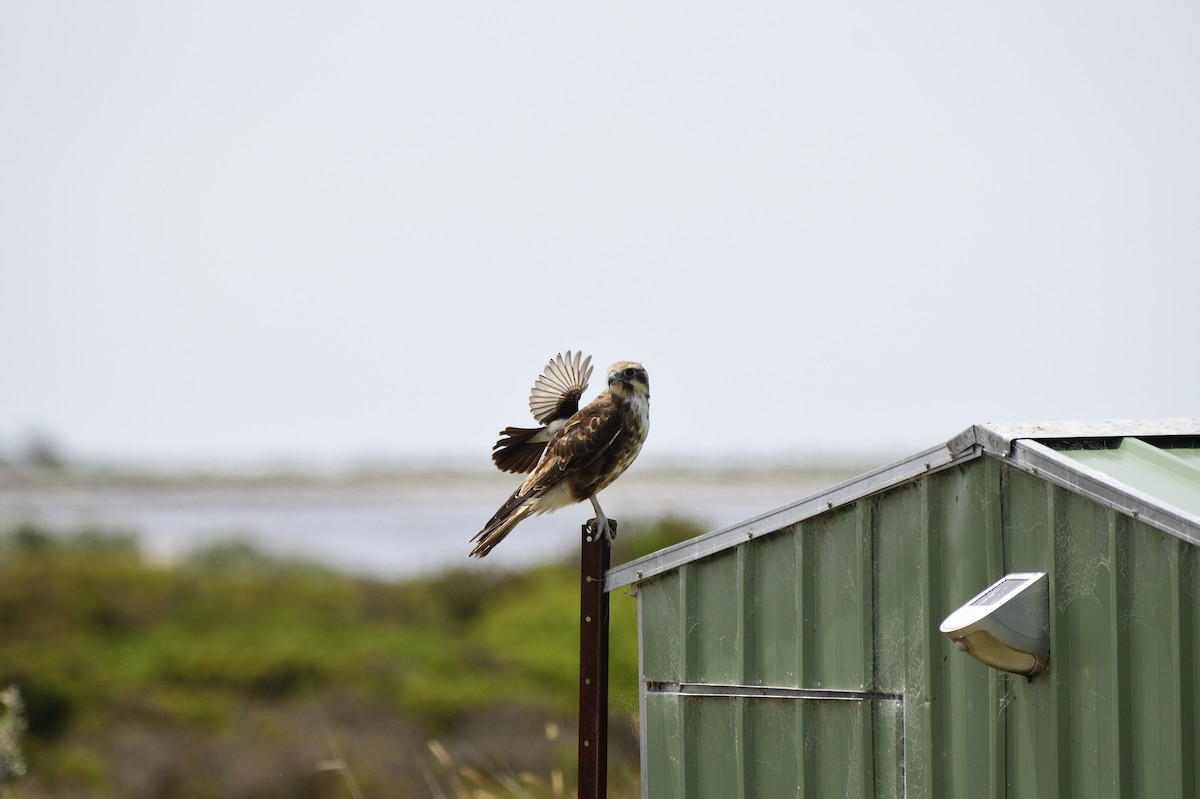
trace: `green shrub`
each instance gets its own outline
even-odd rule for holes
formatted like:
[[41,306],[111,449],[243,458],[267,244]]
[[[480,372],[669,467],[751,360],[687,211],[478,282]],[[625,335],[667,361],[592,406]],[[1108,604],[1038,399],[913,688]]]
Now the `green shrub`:
[[[372,795],[419,795],[429,789],[424,741],[437,735],[464,768],[479,768],[490,791],[527,768],[562,769],[571,742],[548,740],[544,729],[570,728],[577,704],[579,586],[577,562],[536,566],[523,572],[460,570],[398,582],[358,578],[300,561],[273,558],[243,543],[225,543],[198,551],[175,567],[147,562],[127,534],[92,530],[64,533],[24,525],[0,535],[0,686],[16,684],[24,696],[30,795],[157,796],[343,796],[344,780],[316,768],[331,757],[331,741],[344,739],[345,761]],[[612,595],[611,681],[613,729],[635,729],[637,708],[636,612],[630,595]],[[618,562],[697,534],[698,528],[678,520],[624,526],[613,557]],[[636,774],[636,749],[615,748],[614,773]]]

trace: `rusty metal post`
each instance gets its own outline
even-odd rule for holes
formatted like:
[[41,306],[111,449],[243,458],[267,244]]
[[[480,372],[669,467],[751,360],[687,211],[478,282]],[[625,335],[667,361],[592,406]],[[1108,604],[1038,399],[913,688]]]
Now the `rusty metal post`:
[[[580,641],[580,686],[578,764],[578,799],[605,799],[607,788],[609,597],[604,590],[604,577],[610,565],[611,554],[609,536],[593,532],[596,522],[594,518],[582,526]],[[609,523],[615,535],[617,522],[610,519]]]

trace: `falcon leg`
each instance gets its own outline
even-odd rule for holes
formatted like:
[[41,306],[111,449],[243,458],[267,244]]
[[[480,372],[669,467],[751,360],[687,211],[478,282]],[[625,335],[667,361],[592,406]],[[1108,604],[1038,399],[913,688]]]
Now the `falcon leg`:
[[589,498],[596,514],[595,522],[597,530],[601,530],[611,544],[616,538],[615,531],[602,510],[594,494]]

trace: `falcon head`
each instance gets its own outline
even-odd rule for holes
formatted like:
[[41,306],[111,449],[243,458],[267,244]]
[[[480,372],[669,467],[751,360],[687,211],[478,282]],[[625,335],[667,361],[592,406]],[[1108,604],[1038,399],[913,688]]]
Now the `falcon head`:
[[630,398],[638,396],[645,398],[649,398],[649,383],[647,371],[640,363],[625,361],[620,361],[610,366],[608,370],[608,384],[610,392],[618,398]]

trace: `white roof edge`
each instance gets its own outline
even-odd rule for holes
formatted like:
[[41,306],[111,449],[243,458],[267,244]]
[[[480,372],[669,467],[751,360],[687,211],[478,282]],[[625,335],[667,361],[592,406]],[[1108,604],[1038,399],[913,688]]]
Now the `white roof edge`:
[[1030,422],[977,423],[950,440],[950,447],[977,444],[990,454],[1007,457],[1015,441],[1022,439],[1056,439],[1171,436],[1190,435],[1200,436],[1200,417],[1172,418],[1140,420],[1081,420],[1034,423]]
[[[930,472],[968,461],[986,454],[1008,460],[1013,454],[1013,443],[1022,439],[1051,439],[1200,435],[1200,416],[1151,420],[1110,420],[1033,423],[986,423],[973,425],[942,444],[844,482],[813,495],[731,526],[712,531],[611,569],[606,574],[605,590],[609,591],[641,581],[852,502]],[[1142,515],[1143,520],[1193,542],[1195,538],[1175,530],[1179,520],[1163,526]],[[1020,468],[1034,470],[1019,457],[1009,462]],[[1129,513],[1125,503],[1117,504],[1109,500],[1109,505]],[[1078,489],[1072,480],[1059,479],[1061,485]],[[1073,465],[1065,464],[1063,468],[1075,470]]]

